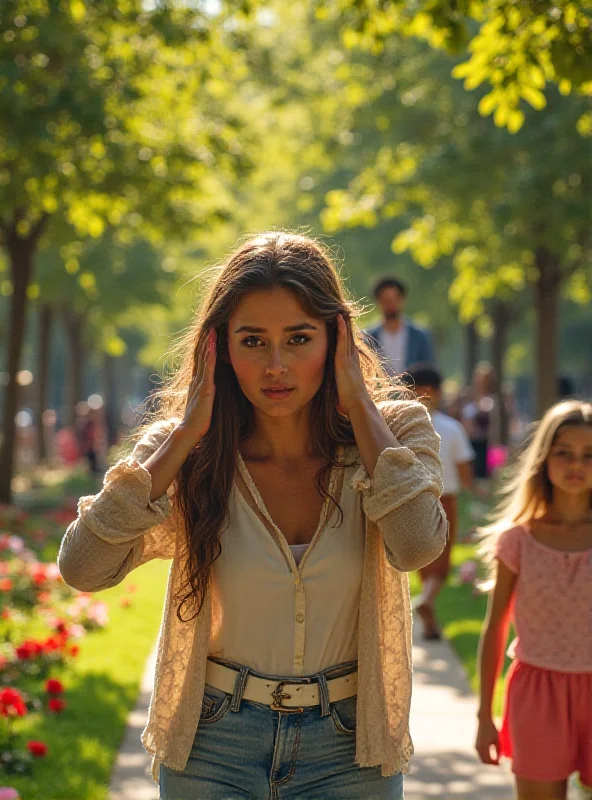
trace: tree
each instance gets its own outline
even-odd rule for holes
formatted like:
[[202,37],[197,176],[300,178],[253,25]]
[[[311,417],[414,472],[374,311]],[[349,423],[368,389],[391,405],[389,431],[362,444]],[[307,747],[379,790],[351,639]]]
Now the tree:
[[556,91],[549,91],[549,106],[543,115],[528,114],[523,128],[513,135],[492,126],[477,113],[477,100],[443,76],[450,72],[448,62],[424,47],[385,49],[381,57],[381,74],[395,76],[397,80],[365,109],[361,128],[383,119],[384,137],[345,191],[328,193],[324,225],[331,231],[345,225],[374,224],[381,218],[396,219],[400,228],[392,243],[395,252],[409,251],[420,265],[430,267],[443,258],[452,258],[458,276],[451,289],[451,298],[458,302],[464,323],[487,311],[487,301],[500,296],[507,300],[530,284],[533,289],[536,307],[538,353],[537,364],[539,412],[555,399],[556,381],[557,301],[562,284],[585,301],[591,254],[590,225],[592,170],[592,139],[577,132],[575,124],[587,107],[585,99],[563,97]]
[[[319,0],[317,13],[322,17],[330,16],[341,20],[344,44],[378,53],[389,43],[394,33],[426,41],[432,48],[445,50],[454,55],[469,53],[468,59],[454,67],[452,74],[457,78],[463,78],[466,90],[473,90],[485,83],[489,91],[482,98],[478,111],[484,115],[493,113],[496,126],[505,127],[511,132],[517,132],[524,123],[526,106],[539,110],[546,106],[545,88],[555,83],[563,94],[592,92],[592,0],[460,0],[431,0],[421,3],[412,3],[404,0]],[[592,113],[585,109],[577,122],[582,131],[592,131]]]
[[7,368],[9,376],[4,413],[4,438],[0,462],[0,500],[9,502],[17,404],[16,380],[25,328],[28,292],[34,273],[35,256],[42,244],[61,242],[74,226],[79,236],[99,237],[108,227],[152,237],[178,236],[228,215],[227,179],[247,168],[246,137],[240,138],[240,115],[225,112],[224,77],[241,72],[241,54],[226,45],[233,31],[192,4],[161,2],[149,9],[139,0],[61,0],[57,2],[5,0],[0,24],[0,243],[9,259],[12,296]]

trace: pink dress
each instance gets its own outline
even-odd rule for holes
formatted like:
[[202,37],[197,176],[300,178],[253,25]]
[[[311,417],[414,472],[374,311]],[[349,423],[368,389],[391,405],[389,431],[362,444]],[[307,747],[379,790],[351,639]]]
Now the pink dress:
[[522,778],[535,781],[561,780],[578,771],[583,783],[592,785],[592,548],[578,551],[560,551],[538,541],[527,526],[518,526],[503,533],[497,541],[495,556],[517,575],[512,613],[512,621],[517,634],[509,653],[516,658],[507,675],[504,716],[500,738],[501,753],[513,759],[513,771]]

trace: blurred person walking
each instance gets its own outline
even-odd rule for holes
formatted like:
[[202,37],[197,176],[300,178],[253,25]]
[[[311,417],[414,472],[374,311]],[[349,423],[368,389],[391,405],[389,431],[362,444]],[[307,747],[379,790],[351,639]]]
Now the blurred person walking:
[[483,361],[476,365],[468,400],[462,410],[462,421],[468,435],[475,454],[474,470],[476,478],[481,479],[489,477],[490,473],[488,458],[489,447],[501,445],[501,421],[499,404],[495,394],[496,380],[495,371],[490,363]]
[[436,640],[442,638],[435,610],[435,601],[449,575],[451,554],[458,533],[458,514],[457,497],[462,488],[475,492],[473,465],[475,455],[463,426],[455,419],[440,410],[442,398],[442,377],[438,370],[429,365],[411,365],[408,374],[413,385],[418,399],[426,405],[436,432],[440,437],[440,456],[443,467],[443,493],[441,501],[449,523],[447,543],[442,553],[432,562],[419,570],[422,592],[415,607],[423,626],[422,635],[425,640]]
[[[511,758],[519,800],[565,800],[569,775],[578,772],[582,783],[592,787],[592,404],[573,400],[559,403],[546,413],[519,459],[514,478],[507,484],[505,500],[498,507],[491,524],[482,529],[484,553],[489,561],[494,582],[479,648],[480,704],[476,749],[484,764],[499,764],[501,756]],[[492,709],[495,688],[502,666],[511,621],[517,634],[509,652],[514,659],[506,678],[504,715],[500,731],[494,723]]]

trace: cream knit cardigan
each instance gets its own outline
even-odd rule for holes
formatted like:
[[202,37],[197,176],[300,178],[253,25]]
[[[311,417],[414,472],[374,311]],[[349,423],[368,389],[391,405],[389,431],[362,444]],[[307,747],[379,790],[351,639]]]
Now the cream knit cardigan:
[[[413,750],[409,729],[412,671],[411,648],[411,612],[407,573],[433,561],[444,548],[448,527],[439,499],[443,484],[438,439],[425,408],[417,402],[393,401],[379,406],[399,444],[388,448],[380,456],[371,481],[361,463],[349,485],[360,492],[366,519],[366,540],[359,614],[359,684],[357,704],[356,761],[361,767],[380,766],[384,777],[407,769]],[[151,477],[142,464],[165,440],[176,423],[172,419],[150,428],[131,453],[107,472],[100,494],[80,498],[77,519],[68,527],[57,560],[66,583],[82,591],[97,591],[119,584],[130,571],[154,558],[172,559],[159,640],[154,689],[142,742],[153,758],[152,776],[157,783],[160,762],[177,771],[185,768],[199,721],[211,627],[219,611],[208,592],[200,615],[191,622],[179,622],[173,597],[180,585],[185,541],[183,526],[171,504],[171,492],[150,503]]]

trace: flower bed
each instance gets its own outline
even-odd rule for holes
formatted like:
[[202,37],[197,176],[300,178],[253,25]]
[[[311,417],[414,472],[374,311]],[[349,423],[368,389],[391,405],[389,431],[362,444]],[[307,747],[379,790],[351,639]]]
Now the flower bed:
[[[0,775],[30,775],[38,758],[51,758],[51,745],[38,738],[32,738],[23,731],[23,720],[27,717],[27,731],[44,717],[56,717],[69,713],[64,681],[80,651],[81,642],[88,633],[105,628],[109,621],[109,609],[106,603],[98,600],[88,593],[78,593],[65,585],[55,561],[42,561],[41,553],[55,553],[65,527],[76,517],[76,504],[71,501],[58,508],[45,513],[42,517],[10,506],[0,508]],[[8,794],[9,787],[0,787],[0,797],[19,796]],[[129,608],[130,598],[124,597],[121,604]]]

